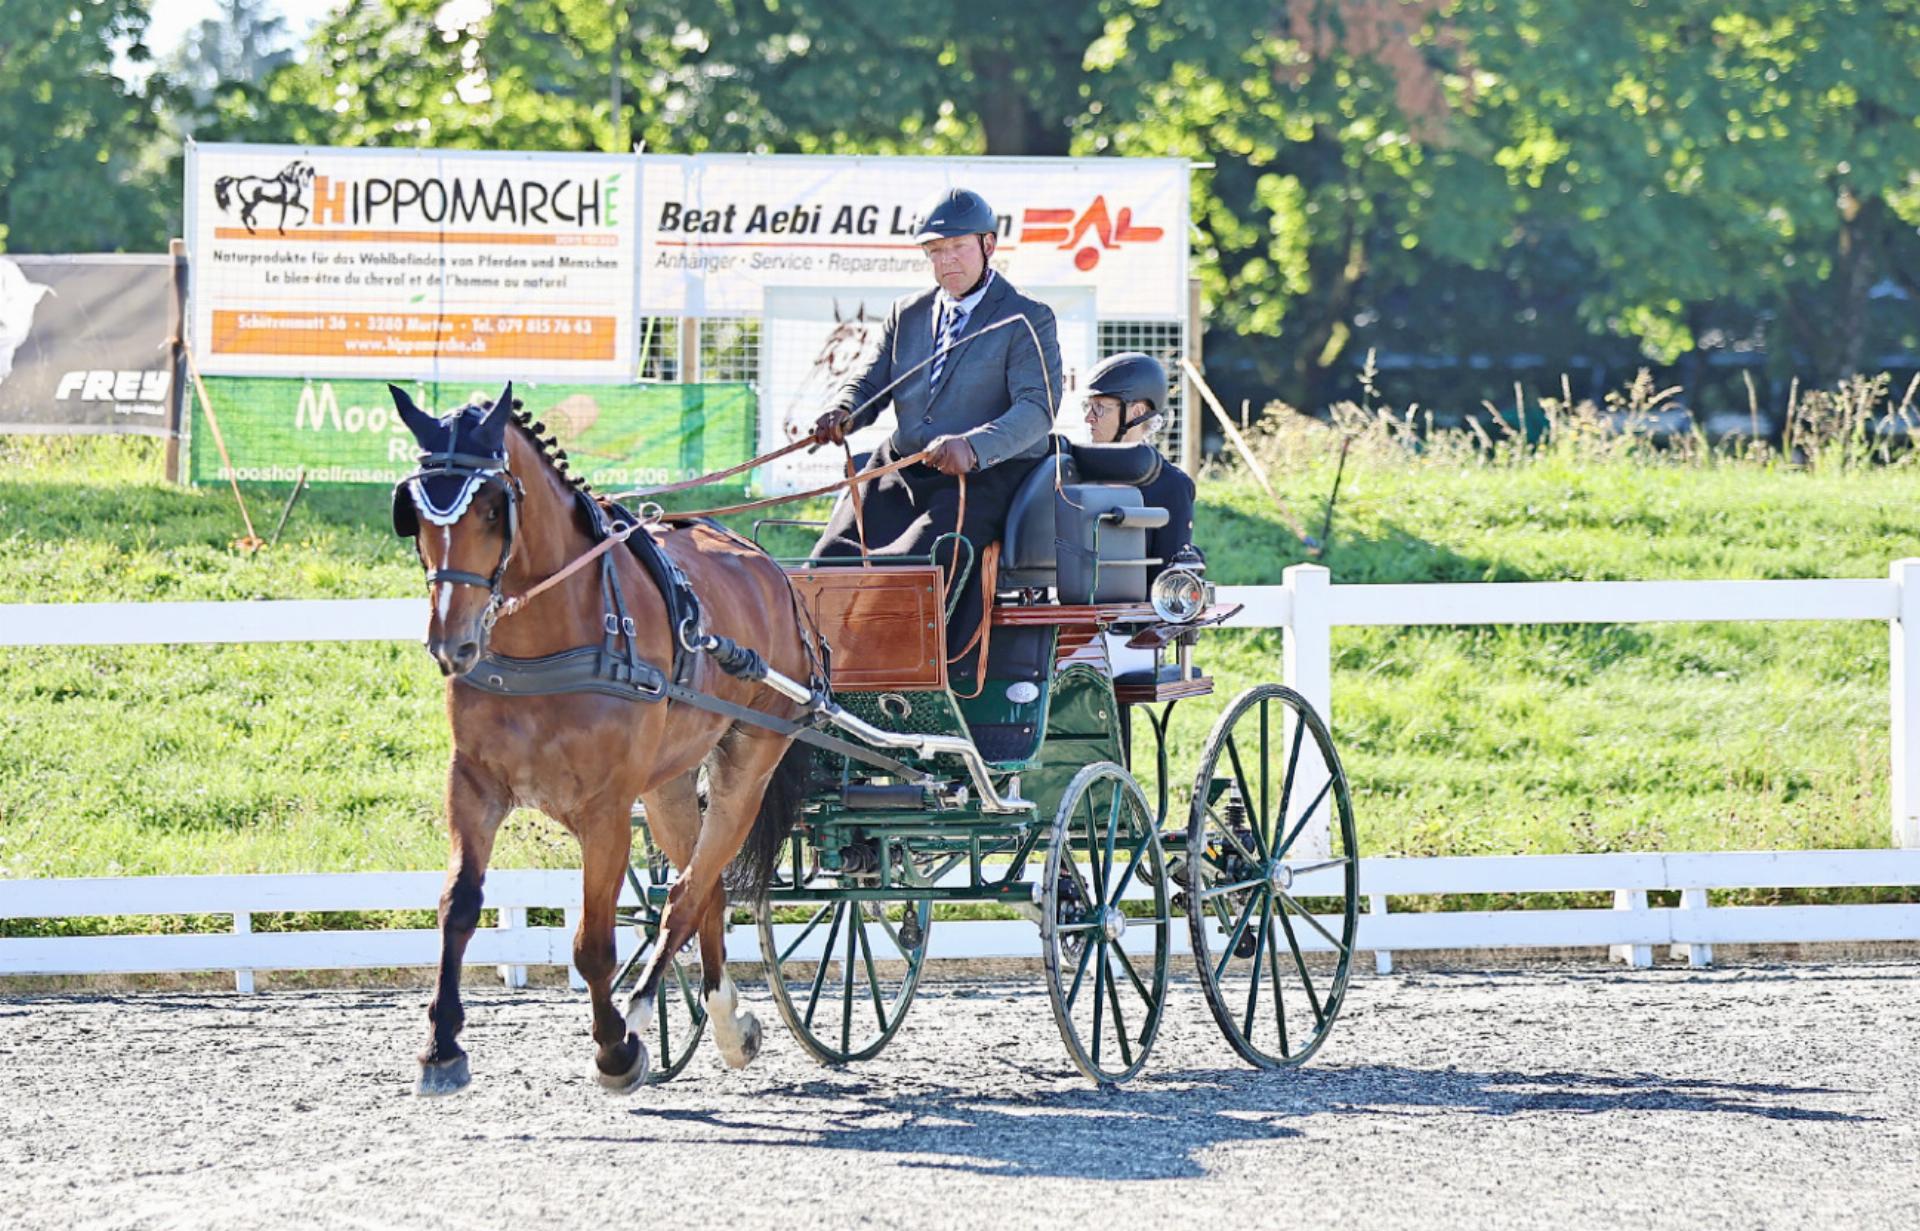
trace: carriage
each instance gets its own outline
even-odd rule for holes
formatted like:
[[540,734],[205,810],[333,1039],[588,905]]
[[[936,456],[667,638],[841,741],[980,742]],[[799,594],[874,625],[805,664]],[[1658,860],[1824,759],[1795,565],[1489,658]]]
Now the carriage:
[[[1098,1084],[1122,1083],[1143,1069],[1162,1020],[1176,949],[1191,951],[1202,992],[1229,1044],[1255,1067],[1300,1065],[1325,1041],[1345,997],[1357,924],[1358,858],[1349,788],[1324,722],[1298,693],[1274,683],[1252,686],[1225,705],[1198,752],[1173,738],[1174,707],[1215,692],[1195,650],[1236,608],[1218,602],[1199,562],[1149,559],[1146,534],[1169,514],[1144,505],[1139,486],[1161,462],[1150,445],[1080,446],[1058,441],[1014,495],[996,571],[952,535],[961,568],[988,566],[990,604],[978,646],[949,663],[945,628],[960,590],[933,556],[783,561],[807,612],[830,648],[831,718],[837,737],[814,736],[804,805],[765,900],[751,907],[771,995],[792,1036],[821,1063],[840,1064],[878,1055],[904,1022],[945,914],[1000,916],[1004,928],[1037,924],[1051,1009],[1074,1066]],[[657,1082],[678,1074],[693,1056],[707,1020],[688,954],[675,954],[649,1028]],[[634,983],[649,956],[674,871],[651,838],[643,808],[636,808],[631,902],[619,916],[643,941],[615,978],[615,989]]]

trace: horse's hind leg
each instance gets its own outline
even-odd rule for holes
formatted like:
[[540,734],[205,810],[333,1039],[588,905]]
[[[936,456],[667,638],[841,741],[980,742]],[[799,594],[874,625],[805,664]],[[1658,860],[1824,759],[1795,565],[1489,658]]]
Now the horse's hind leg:
[[715,1042],[726,1064],[733,1068],[743,1068],[758,1055],[763,1037],[761,1025],[752,1012],[740,1010],[736,988],[726,968],[724,935],[728,906],[722,893],[709,908],[699,925],[703,978],[703,995]]
[[465,950],[479,921],[483,899],[482,885],[498,826],[508,810],[503,792],[473,766],[456,756],[450,767],[446,800],[451,841],[451,862],[439,906],[439,923],[442,945],[436,990],[428,1009],[431,1028],[429,1045],[420,1058],[421,1070],[415,1093],[422,1095],[446,1095],[463,1089],[470,1080],[467,1057],[456,1040],[465,1022],[459,987]]

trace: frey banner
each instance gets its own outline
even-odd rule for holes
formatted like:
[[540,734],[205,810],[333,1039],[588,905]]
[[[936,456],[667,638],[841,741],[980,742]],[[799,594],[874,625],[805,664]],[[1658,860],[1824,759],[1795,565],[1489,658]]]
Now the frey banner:
[[170,434],[173,424],[174,335],[177,328],[173,258],[166,256],[93,255],[57,256],[0,255],[0,434]]
[[924,258],[913,241],[917,209],[942,189],[962,186],[979,192],[998,213],[1000,234],[994,264],[1019,287],[1093,287],[1100,319],[1182,320],[1187,308],[1188,163],[1172,159],[1097,159],[649,155],[641,157],[641,313],[669,316],[760,316],[766,287],[931,286]]
[[633,376],[635,163],[631,157],[426,150],[378,150],[236,145],[189,146],[186,209],[192,268],[192,349],[202,372],[234,375],[365,376],[436,380],[489,377],[619,381]]
[[[669,385],[534,385],[515,382],[515,394],[568,452],[569,469],[602,490],[674,482],[738,464],[753,456],[755,398],[745,384]],[[292,483],[304,468],[308,482],[393,484],[415,469],[418,445],[396,413],[386,383],[376,381],[211,377],[205,381],[236,480]],[[201,407],[193,406],[189,477],[195,483],[224,483],[229,476]],[[449,382],[404,385],[420,407],[435,415],[497,393],[499,385]]]

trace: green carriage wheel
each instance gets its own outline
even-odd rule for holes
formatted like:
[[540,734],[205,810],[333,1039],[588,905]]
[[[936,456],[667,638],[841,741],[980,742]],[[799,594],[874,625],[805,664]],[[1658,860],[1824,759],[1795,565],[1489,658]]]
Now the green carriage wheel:
[[[1064,1042],[1077,1068],[1099,1084],[1118,1084],[1140,1072],[1159,1030],[1166,1001],[1171,929],[1171,910],[1157,820],[1136,780],[1116,763],[1099,761],[1080,770],[1066,789],[1054,821],[1045,869],[1041,938],[1050,1002]],[[1145,899],[1134,898],[1132,914],[1122,908],[1133,889],[1145,890]],[[1078,863],[1079,853],[1087,858],[1084,872]]]
[[[923,900],[859,900],[834,894],[842,878],[818,873],[808,888],[820,888],[820,899],[800,904],[802,916],[776,933],[771,906],[764,904],[757,911],[758,934],[770,989],[781,1018],[805,1050],[822,1064],[835,1065],[873,1058],[891,1041],[906,1017],[923,970],[932,923],[931,903]],[[857,888],[865,878],[847,876],[844,884]]]
[[[683,954],[675,954],[658,987],[653,1022],[644,1037],[654,1058],[647,1080],[650,1085],[666,1081],[682,1072],[695,1054],[708,1021],[701,995],[701,970]],[[628,881],[638,900],[636,907],[616,909],[616,926],[633,926],[641,938],[641,945],[614,975],[613,992],[617,1000],[634,986],[657,940],[660,912],[651,904],[647,892],[657,875],[664,884],[664,868],[651,859],[645,869],[628,868]]]
[[[1186,844],[1182,895],[1205,997],[1222,1031],[1238,1054],[1259,1068],[1301,1065],[1323,1044],[1341,1008],[1349,979],[1358,915],[1358,850],[1348,784],[1326,726],[1302,696],[1287,687],[1267,684],[1244,691],[1218,719],[1208,740],[1194,785]],[[1326,822],[1325,850],[1320,848],[1318,819]]]

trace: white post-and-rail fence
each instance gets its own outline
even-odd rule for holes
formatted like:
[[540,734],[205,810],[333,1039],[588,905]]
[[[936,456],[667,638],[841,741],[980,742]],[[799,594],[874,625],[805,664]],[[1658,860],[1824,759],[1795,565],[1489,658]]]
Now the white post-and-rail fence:
[[[1361,886],[1368,899],[1357,942],[1387,971],[1392,950],[1607,946],[1636,965],[1650,964],[1655,946],[1673,946],[1696,965],[1710,961],[1713,944],[1920,941],[1920,905],[1710,906],[1707,894],[1716,889],[1920,886],[1920,558],[1894,562],[1887,580],[1571,582],[1335,586],[1321,566],[1291,566],[1282,586],[1224,587],[1221,599],[1246,604],[1234,626],[1285,629],[1283,677],[1332,721],[1331,630],[1342,626],[1874,620],[1890,629],[1892,839],[1898,850],[1679,853],[1362,860]],[[241,990],[251,988],[253,971],[434,965],[439,942],[432,929],[256,933],[252,915],[283,912],[432,908],[443,876],[429,872],[0,881],[0,918],[231,915],[232,932],[0,939],[0,976],[233,970]],[[388,641],[417,639],[428,618],[424,599],[0,605],[0,646]],[[499,966],[509,982],[522,982],[527,965],[568,965],[579,898],[577,873],[497,870],[487,877],[486,896],[500,923],[475,935],[467,962]],[[1387,912],[1389,896],[1610,890],[1612,910]],[[1031,923],[1011,921],[940,922],[930,933],[930,958],[1032,957],[1038,942]],[[755,961],[759,945],[752,929],[735,929],[729,956]],[[526,926],[532,908],[560,908],[569,914],[566,928]],[[1651,907],[1648,893],[1678,892],[1678,906]],[[1175,928],[1176,949],[1186,946],[1185,928]]]

